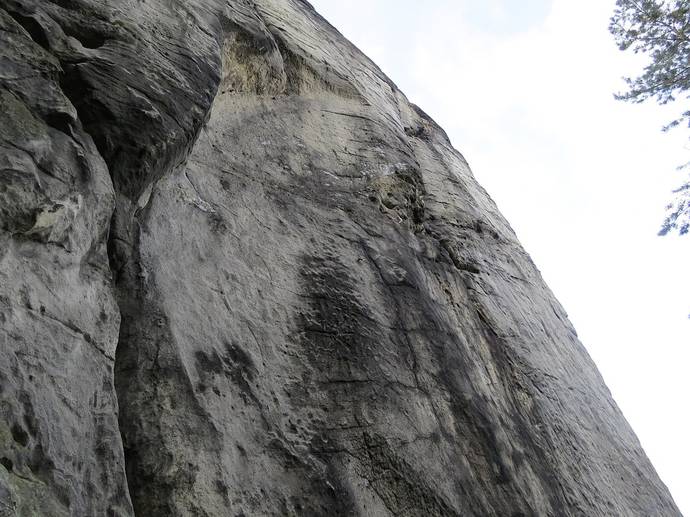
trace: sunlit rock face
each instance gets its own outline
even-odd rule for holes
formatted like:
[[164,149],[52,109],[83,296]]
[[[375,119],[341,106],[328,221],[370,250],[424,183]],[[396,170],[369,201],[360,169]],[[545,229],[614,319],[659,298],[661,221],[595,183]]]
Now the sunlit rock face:
[[511,230],[443,131],[303,0],[0,0],[0,445],[0,515],[91,516],[352,516],[680,516],[559,305]]

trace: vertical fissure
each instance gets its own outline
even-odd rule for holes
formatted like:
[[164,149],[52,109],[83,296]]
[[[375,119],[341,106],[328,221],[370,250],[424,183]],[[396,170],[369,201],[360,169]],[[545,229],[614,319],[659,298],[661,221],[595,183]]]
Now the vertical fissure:
[[[207,118],[220,81],[220,56],[206,56],[209,62],[196,64],[198,86],[190,95],[188,110],[165,102],[165,98],[148,97],[139,84],[107,84],[108,88],[117,93],[119,88],[137,92],[132,104],[148,104],[149,110],[132,109],[118,114],[116,97],[106,89],[98,69],[110,66],[108,60],[100,61],[98,52],[70,56],[64,41],[55,47],[59,32],[49,27],[63,21],[51,19],[45,12],[17,6],[10,14],[35,42],[60,63],[61,71],[55,79],[75,110],[72,114],[60,111],[43,114],[46,124],[71,138],[75,131],[82,131],[91,138],[110,175],[115,197],[115,204],[108,230],[104,235],[111,285],[119,313],[106,315],[111,321],[120,321],[112,373],[114,389],[114,410],[118,413],[117,431],[123,445],[121,463],[128,493],[135,515],[170,515],[174,480],[148,479],[157,453],[142,443],[132,441],[142,439],[139,426],[161,426],[156,423],[155,399],[140,401],[134,391],[146,384],[144,376],[155,386],[165,367],[159,359],[161,348],[171,341],[164,312],[146,304],[139,252],[140,221],[145,221],[147,200],[140,200],[141,196],[159,180],[185,162]],[[83,46],[92,49],[100,49],[113,34],[102,34],[95,28]],[[140,396],[144,399],[158,395],[155,388]],[[152,367],[144,372],[138,363],[141,359]],[[152,490],[160,504],[148,504]],[[67,36],[75,31],[63,28]],[[198,433],[190,428],[189,437]],[[103,77],[113,76],[110,70]],[[143,322],[143,316],[153,321]],[[157,84],[150,90],[156,93]]]

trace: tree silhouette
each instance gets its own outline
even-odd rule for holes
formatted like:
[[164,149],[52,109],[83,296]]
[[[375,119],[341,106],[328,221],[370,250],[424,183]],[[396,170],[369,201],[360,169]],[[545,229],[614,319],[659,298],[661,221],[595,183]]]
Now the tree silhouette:
[[[687,93],[690,89],[690,0],[617,0],[616,7],[609,28],[621,50],[646,54],[651,60],[638,77],[625,79],[628,91],[616,94],[616,99],[639,103],[652,98],[662,105],[676,101],[678,96],[683,96],[686,100],[690,97]],[[682,235],[690,233],[690,180],[674,191],[676,198],[667,208],[668,213],[659,233],[665,235],[676,230]],[[690,128],[690,110],[685,110],[662,129],[667,131],[682,124],[687,124]],[[689,163],[678,167],[682,169],[688,167]]]

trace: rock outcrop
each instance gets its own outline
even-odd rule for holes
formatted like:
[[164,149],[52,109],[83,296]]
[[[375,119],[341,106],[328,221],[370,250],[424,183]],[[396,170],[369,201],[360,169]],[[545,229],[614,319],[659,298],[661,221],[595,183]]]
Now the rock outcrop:
[[0,515],[97,516],[431,515],[436,516],[680,516],[559,305],[507,224],[442,130],[304,0],[0,0],[0,482]]

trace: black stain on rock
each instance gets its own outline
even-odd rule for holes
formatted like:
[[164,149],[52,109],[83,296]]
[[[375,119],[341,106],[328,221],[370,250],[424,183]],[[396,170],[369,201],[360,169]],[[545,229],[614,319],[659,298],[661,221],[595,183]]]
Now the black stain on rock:
[[[295,399],[298,404],[312,405],[327,414],[322,424],[314,423],[315,431],[310,444],[311,452],[327,463],[329,470],[327,492],[342,503],[336,504],[329,510],[335,515],[351,515],[355,504],[350,482],[344,480],[351,476],[344,469],[345,462],[355,461],[354,470],[360,478],[365,480],[373,497],[378,498],[393,515],[406,513],[418,515],[449,516],[457,515],[451,506],[440,497],[414,468],[397,452],[392,440],[370,429],[368,424],[362,422],[364,415],[375,416],[395,409],[397,393],[391,389],[381,368],[379,352],[400,342],[404,338],[377,320],[367,305],[369,299],[360,293],[361,284],[351,276],[351,270],[336,255],[303,256],[301,271],[303,297],[307,300],[306,309],[298,315],[297,323],[303,355],[307,359],[309,372],[302,386],[292,387],[294,392],[306,391]],[[416,289],[414,283],[400,282],[400,287],[412,291]],[[400,353],[395,360],[405,365],[404,354]]]
[[367,377],[378,372],[379,368],[373,357],[373,350],[377,343],[377,327],[364,302],[357,294],[356,281],[350,278],[347,268],[335,257],[305,256],[303,260],[301,273],[304,296],[308,302],[306,310],[298,315],[298,331],[303,349],[318,383],[336,379],[343,380]]
[[206,386],[213,386],[213,391],[219,396],[221,392],[216,385],[218,376],[229,379],[239,390],[240,397],[247,403],[251,400],[260,408],[261,404],[254,392],[251,384],[255,377],[257,372],[253,359],[247,352],[237,345],[229,343],[224,343],[224,350],[222,354],[215,350],[207,351],[200,350],[194,353],[196,364],[201,380],[198,386],[202,392],[206,390]]

